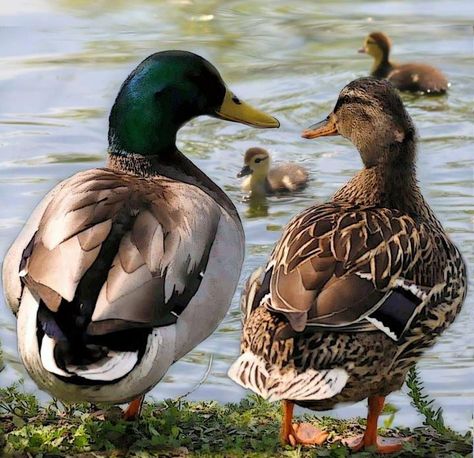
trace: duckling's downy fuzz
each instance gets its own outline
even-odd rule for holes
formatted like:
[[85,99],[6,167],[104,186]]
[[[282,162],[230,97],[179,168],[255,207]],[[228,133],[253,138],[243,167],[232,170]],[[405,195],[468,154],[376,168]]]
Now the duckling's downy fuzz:
[[307,170],[303,167],[294,163],[283,163],[271,168],[271,157],[269,153],[266,149],[258,147],[254,147],[247,150],[244,157],[244,166],[236,177],[246,177],[242,184],[242,190],[254,194],[264,195],[279,192],[291,192],[303,189],[307,185],[309,175]]
[[18,348],[24,365],[40,388],[63,400],[120,403],[135,399],[124,415],[128,418],[135,417],[140,411],[140,397],[160,381],[170,366],[213,332],[226,313],[238,282],[244,255],[244,233],[237,211],[228,196],[176,147],[176,135],[181,126],[194,117],[208,115],[257,127],[278,127],[278,120],[241,101],[228,89],[215,67],[200,56],[184,51],[164,51],[149,56],[125,79],[112,108],[109,120],[109,159],[106,167],[82,171],[57,185],[40,203],[7,253],[3,266],[4,289],[8,304],[17,317]]
[[374,58],[374,63],[371,70],[371,76],[378,78],[385,78],[392,82],[395,87],[402,91],[421,92],[431,94],[441,94],[446,92],[449,86],[446,76],[439,70],[429,65],[418,63],[397,64],[390,61],[389,57],[391,48],[391,41],[385,33],[381,32],[373,32],[366,37],[363,47],[358,51],[361,53],[366,53]]
[[382,410],[385,396],[402,387],[408,370],[451,324],[460,312],[467,290],[466,268],[461,255],[423,197],[416,180],[416,134],[414,125],[399,95],[390,82],[371,78],[361,78],[350,83],[341,92],[333,110],[323,121],[312,126],[302,134],[306,139],[339,134],[350,140],[359,151],[364,167],[325,204],[312,206],[298,215],[286,226],[265,268],[255,272],[248,280],[241,302],[243,321],[241,355],[229,370],[229,376],[239,384],[271,400],[283,400],[284,409],[281,436],[285,443],[321,443],[328,435],[308,424],[292,425],[293,403],[315,410],[327,410],[339,403],[369,399],[369,409],[365,434],[350,445],[356,450],[372,446],[382,453],[395,452],[403,447],[399,439],[389,444],[377,439],[377,420]]

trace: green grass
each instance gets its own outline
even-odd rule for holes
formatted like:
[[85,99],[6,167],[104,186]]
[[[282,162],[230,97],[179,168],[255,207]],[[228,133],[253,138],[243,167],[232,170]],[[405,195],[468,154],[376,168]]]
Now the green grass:
[[[33,395],[24,393],[20,383],[0,390],[0,456],[31,457],[39,458],[73,456],[84,458],[89,457],[145,457],[152,456],[175,457],[327,457],[342,458],[347,456],[362,457],[378,456],[370,451],[350,455],[350,451],[339,442],[341,438],[362,433],[365,421],[361,419],[342,420],[305,414],[305,419],[331,433],[326,445],[320,447],[282,447],[279,442],[279,429],[281,414],[278,403],[269,403],[256,396],[250,396],[236,404],[220,404],[216,402],[190,402],[184,399],[170,400],[159,403],[146,403],[140,419],[133,422],[127,422],[121,419],[121,410],[117,407],[104,409],[88,404],[65,404],[55,401],[42,406]],[[413,405],[424,417],[424,426],[411,430],[390,428],[397,410],[390,403],[385,406],[382,434],[410,436],[411,440],[406,443],[403,451],[391,456],[398,457],[448,457],[453,458],[472,457],[472,433],[461,435],[445,425],[441,409],[433,409],[433,400],[428,399],[417,371],[413,367],[406,382]],[[2,368],[2,356],[0,347],[0,372]]]
[[[191,402],[184,400],[168,401],[160,403],[146,403],[140,420],[133,422],[122,421],[118,407],[102,410],[89,404],[65,405],[56,401],[42,407],[34,396],[24,393],[20,385],[0,390],[0,445],[4,450],[3,455],[48,457],[79,456],[83,458],[101,456],[120,457],[124,456],[137,457],[159,456],[178,457],[315,457],[322,456],[340,458],[349,456],[349,451],[338,442],[339,437],[362,433],[364,421],[360,419],[348,420],[336,420],[328,417],[304,416],[310,421],[331,432],[328,443],[322,448],[307,447],[294,449],[280,446],[278,437],[281,414],[278,404],[266,402],[255,396],[251,396],[236,404],[220,404],[216,402]],[[404,451],[391,456],[404,457],[467,457],[472,450],[472,438],[470,434],[463,436],[451,431],[437,431],[436,424],[410,430],[382,429],[383,434],[412,436],[412,440],[406,444]],[[354,457],[368,457],[377,455],[369,452],[350,455]],[[389,406],[387,414],[392,416],[395,412]],[[412,382],[421,390],[416,379]]]

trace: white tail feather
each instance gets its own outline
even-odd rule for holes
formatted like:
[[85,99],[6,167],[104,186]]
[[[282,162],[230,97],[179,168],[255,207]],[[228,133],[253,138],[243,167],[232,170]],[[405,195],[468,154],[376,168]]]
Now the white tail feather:
[[304,401],[328,399],[340,393],[344,387],[349,376],[343,368],[336,368],[328,370],[318,370],[310,369],[298,374],[294,368],[284,370],[267,364],[262,358],[250,352],[245,352],[237,359],[228,371],[229,377],[238,384],[253,391],[269,401],[286,400],[297,400]]
[[107,356],[92,364],[85,366],[66,365],[67,372],[58,367],[54,355],[55,341],[48,336],[44,335],[41,346],[41,360],[44,368],[48,371],[55,374],[68,377],[76,375],[86,379],[92,380],[111,381],[116,380],[126,375],[134,368],[138,361],[138,351],[134,352],[125,352],[109,351]]
[[58,367],[54,357],[54,353],[55,341],[51,338],[45,334],[42,340],[41,348],[40,352],[41,360],[43,367],[48,371],[57,375],[69,377],[73,375],[66,372]]
[[111,381],[119,379],[129,373],[134,367],[138,361],[138,351],[134,352],[123,352],[109,351],[107,356],[96,362],[87,366],[83,367],[68,365],[67,369],[72,372],[81,377],[92,380]]

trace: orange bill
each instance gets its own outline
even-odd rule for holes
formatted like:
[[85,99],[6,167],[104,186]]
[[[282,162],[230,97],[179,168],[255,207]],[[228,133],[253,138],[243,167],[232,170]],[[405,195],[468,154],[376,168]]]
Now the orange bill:
[[311,139],[324,136],[332,136],[339,135],[335,121],[333,115],[329,115],[326,119],[310,126],[302,132],[302,137],[307,139]]

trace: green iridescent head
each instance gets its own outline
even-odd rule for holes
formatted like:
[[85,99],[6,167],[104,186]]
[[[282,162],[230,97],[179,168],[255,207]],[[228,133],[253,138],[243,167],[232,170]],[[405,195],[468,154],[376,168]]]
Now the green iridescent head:
[[186,51],[164,51],[149,56],[130,74],[123,84],[116,99],[109,118],[109,152],[114,153],[135,153],[145,155],[165,154],[175,150],[176,134],[180,127],[192,118],[202,115],[208,115],[261,128],[279,127],[279,123],[276,119],[254,108],[238,99],[226,86],[216,68],[202,57]]

